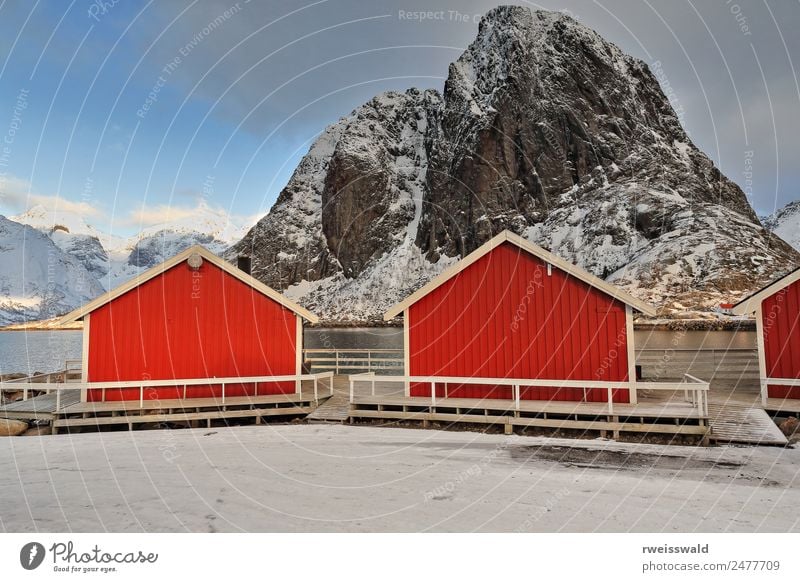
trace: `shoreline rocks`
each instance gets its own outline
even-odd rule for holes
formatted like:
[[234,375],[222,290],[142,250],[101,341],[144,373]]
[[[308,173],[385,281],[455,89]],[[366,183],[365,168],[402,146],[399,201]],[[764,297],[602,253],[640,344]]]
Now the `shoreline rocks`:
[[0,436],[17,436],[26,432],[29,428],[27,423],[22,421],[2,418],[0,418]]

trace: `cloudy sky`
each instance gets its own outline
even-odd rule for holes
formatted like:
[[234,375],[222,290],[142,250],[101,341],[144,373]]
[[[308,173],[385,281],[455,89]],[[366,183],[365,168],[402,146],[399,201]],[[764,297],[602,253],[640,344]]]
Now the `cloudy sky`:
[[[124,234],[172,216],[187,216],[201,201],[245,218],[267,211],[312,140],[329,124],[381,91],[442,87],[449,65],[473,39],[481,15],[497,3],[476,0],[378,1],[334,0],[171,0],[167,2],[120,0],[0,1],[0,213],[13,215],[36,203],[80,211],[99,228]],[[800,196],[800,87],[795,65],[800,66],[800,2],[731,0],[609,1],[523,2],[533,7],[567,12],[659,71],[660,80],[694,142],[745,190],[759,213],[765,214]],[[433,19],[422,21],[408,16],[418,10],[436,11]]]

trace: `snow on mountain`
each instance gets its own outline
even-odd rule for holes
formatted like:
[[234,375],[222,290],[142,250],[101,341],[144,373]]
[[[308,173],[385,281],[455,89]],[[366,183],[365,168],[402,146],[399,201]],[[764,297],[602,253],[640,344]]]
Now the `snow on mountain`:
[[225,255],[251,254],[253,274],[274,288],[282,290],[329,321],[379,321],[384,310],[503,229],[509,229],[662,308],[664,316],[689,309],[709,311],[721,301],[733,300],[800,262],[800,255],[765,231],[740,188],[721,174],[710,159],[693,144],[649,68],[567,15],[518,7],[500,7],[485,14],[476,39],[450,68],[443,92],[414,90],[381,94],[325,130],[299,165],[270,212]]
[[[232,220],[225,210],[211,207],[202,201],[189,215],[167,223],[150,226],[130,238],[104,233],[88,222],[79,213],[49,210],[38,205],[11,219],[2,218],[4,242],[0,246],[0,264],[5,274],[0,291],[0,325],[38,319],[45,311],[52,317],[68,311],[195,244],[200,244],[219,254],[242,237],[249,226]],[[50,294],[43,295],[41,265],[55,259],[64,273],[57,276],[59,283]],[[10,274],[23,268],[35,270],[24,280]],[[76,291],[68,291],[74,284]]]
[[800,251],[800,199],[789,203],[781,209],[769,216],[763,219],[763,223],[766,228],[796,249]]
[[50,237],[29,226],[21,224],[0,216],[0,325],[30,320],[47,319],[64,313],[102,293],[103,289],[93,274],[86,270],[81,262],[60,249]]
[[136,274],[168,259],[189,247],[196,244],[204,246],[213,252],[219,254],[243,237],[250,225],[232,221],[230,216],[224,209],[211,207],[202,199],[192,214],[163,224],[149,226],[127,240],[124,249],[125,260],[113,262],[105,283],[108,288],[113,288]]

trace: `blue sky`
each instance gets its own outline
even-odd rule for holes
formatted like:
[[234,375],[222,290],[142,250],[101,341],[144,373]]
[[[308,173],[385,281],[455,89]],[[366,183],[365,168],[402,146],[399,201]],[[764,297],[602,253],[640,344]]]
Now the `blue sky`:
[[[351,0],[192,1],[146,2],[99,0],[0,2],[0,154],[0,171],[5,179],[0,202],[0,214],[15,214],[35,203],[76,210],[101,229],[126,234],[149,224],[192,213],[200,198],[241,218],[267,211],[312,139],[329,124],[381,91],[416,86],[442,88],[447,68],[474,36],[480,15],[496,4],[477,0],[405,3],[383,0],[368,3]],[[651,2],[540,2],[530,6],[565,10],[663,73],[661,79],[693,140],[744,188],[761,214],[798,197],[800,178],[797,167],[800,91],[793,66],[800,62],[800,5],[796,2]],[[421,9],[443,11],[444,17],[421,23],[403,15]],[[752,170],[752,185],[745,172]]]

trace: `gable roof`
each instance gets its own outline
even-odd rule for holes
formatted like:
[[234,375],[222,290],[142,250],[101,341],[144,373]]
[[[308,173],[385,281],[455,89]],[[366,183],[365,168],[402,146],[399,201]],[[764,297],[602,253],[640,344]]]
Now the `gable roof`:
[[745,315],[755,312],[761,304],[763,300],[787,287],[800,279],[800,268],[797,268],[780,278],[748,296],[742,299],[731,308],[731,312],[735,315]]
[[493,250],[504,242],[508,242],[612,297],[644,314],[652,317],[656,315],[656,309],[643,301],[637,299],[621,289],[604,281],[581,268],[568,262],[536,245],[509,231],[505,230],[488,241],[454,265],[444,271],[424,286],[399,303],[390,308],[384,315],[384,320],[389,321],[401,313],[406,309]]
[[239,269],[200,245],[194,245],[171,258],[143,272],[126,282],[96,298],[90,302],[61,317],[58,321],[58,325],[70,323],[78,320],[107,303],[165,272],[184,261],[196,253],[225,272],[234,277],[310,322],[315,323],[319,321],[317,316],[256,279],[252,276]]

